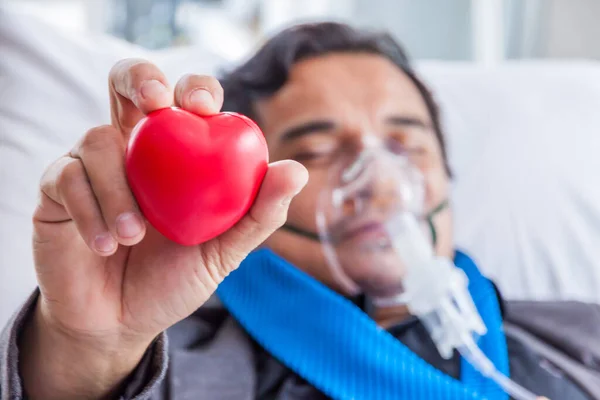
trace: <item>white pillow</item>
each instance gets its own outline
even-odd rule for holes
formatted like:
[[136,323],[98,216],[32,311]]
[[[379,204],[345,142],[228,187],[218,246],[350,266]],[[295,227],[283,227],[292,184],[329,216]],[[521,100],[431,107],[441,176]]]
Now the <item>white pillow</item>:
[[487,69],[467,64],[423,63],[420,70],[433,89],[442,107],[444,125],[448,134],[450,161],[455,174],[453,200],[456,220],[455,227],[457,244],[474,255],[482,269],[498,283],[506,297],[524,299],[575,299],[599,302],[600,295],[600,62],[564,62],[534,61],[508,63],[497,68]]

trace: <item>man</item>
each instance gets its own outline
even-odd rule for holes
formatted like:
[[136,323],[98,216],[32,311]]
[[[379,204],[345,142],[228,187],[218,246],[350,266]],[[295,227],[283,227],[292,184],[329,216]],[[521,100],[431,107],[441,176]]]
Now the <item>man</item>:
[[[291,354],[274,354],[274,346],[247,326],[245,317],[208,300],[223,281],[260,244],[338,293],[337,298],[350,295],[325,258],[322,245],[315,235],[317,198],[327,183],[328,161],[340,152],[359,151],[366,135],[407,148],[425,180],[427,210],[439,209],[431,215],[437,255],[454,257],[451,211],[440,206],[449,195],[449,172],[437,110],[424,85],[417,79],[401,49],[387,36],[359,31],[344,25],[327,23],[294,27],[277,35],[245,64],[224,76],[221,82],[207,76],[187,75],[172,90],[160,70],[143,60],[123,60],[110,71],[112,125],[93,128],[67,154],[49,167],[40,183],[40,202],[34,214],[34,250],[39,289],[4,331],[0,355],[2,399],[313,399],[342,396],[302,369]],[[126,180],[123,163],[124,148],[134,125],[144,114],[173,104],[203,116],[215,113],[222,109],[241,112],[255,119],[264,131],[272,161],[257,198],[247,216],[225,234],[196,247],[184,247],[169,241],[144,222]],[[511,330],[501,344],[509,350],[511,378],[538,394],[557,399],[598,399],[600,346],[596,335],[600,321],[597,307],[580,304],[520,304],[507,304],[504,315]],[[449,361],[441,358],[422,324],[402,307],[376,307],[370,310],[360,295],[352,298],[356,309],[365,309],[374,321],[447,378],[451,385],[463,379],[464,365],[456,354]],[[263,314],[277,313],[289,303],[281,296]],[[579,325],[557,327],[561,322],[575,319]],[[407,369],[422,367],[412,357]],[[413,398],[443,398],[418,393]],[[280,322],[302,330],[293,320]],[[339,340],[349,334],[339,327]],[[347,397],[355,397],[346,381]],[[302,339],[291,346],[303,346]]]

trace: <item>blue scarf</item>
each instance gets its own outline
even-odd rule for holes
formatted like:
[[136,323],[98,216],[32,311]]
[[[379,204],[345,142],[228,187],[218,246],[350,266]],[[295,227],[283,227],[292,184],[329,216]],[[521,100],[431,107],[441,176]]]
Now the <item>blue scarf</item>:
[[[476,399],[505,400],[509,397],[494,383],[484,377],[462,358],[460,380],[456,380],[427,363],[385,330],[381,328],[358,307],[267,249],[261,249],[250,254],[238,269],[229,275],[218,288],[217,293],[223,304],[253,338],[272,355],[328,396],[336,400],[365,399],[390,400],[472,400]],[[488,329],[488,333],[479,339],[478,345],[502,373],[508,374],[508,356],[497,297],[491,283],[483,276],[470,258],[463,253],[457,252],[454,260],[456,265],[465,271],[470,281],[469,289],[476,305]]]

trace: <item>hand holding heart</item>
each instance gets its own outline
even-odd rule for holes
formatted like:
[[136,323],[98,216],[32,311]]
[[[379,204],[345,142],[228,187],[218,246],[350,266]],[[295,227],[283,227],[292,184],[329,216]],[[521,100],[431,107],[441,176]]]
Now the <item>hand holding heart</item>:
[[[108,381],[135,366],[152,340],[162,331],[191,314],[211,296],[219,284],[245,257],[285,221],[290,200],[308,181],[307,171],[300,165],[289,160],[267,165],[266,145],[244,118],[218,115],[203,119],[195,115],[212,115],[218,113],[223,100],[222,88],[214,78],[190,75],[183,77],[172,91],[164,75],[153,65],[140,60],[126,60],[117,64],[110,73],[112,124],[91,129],[68,154],[51,165],[44,174],[40,187],[40,201],[34,215],[34,246],[35,264],[41,293],[26,338],[47,344],[52,336],[52,348],[60,349],[60,341],[68,338],[70,349],[78,349],[79,365],[83,365],[87,352],[95,374],[95,386],[105,373]],[[133,129],[140,120],[150,113],[173,105],[189,112],[167,109],[153,113],[146,127],[135,133],[127,150]],[[38,344],[37,351],[27,352],[22,362],[25,369],[46,351],[55,351]],[[36,371],[36,386],[51,386],[59,383]],[[118,366],[101,358],[120,350]],[[169,123],[169,114],[176,114],[177,123]],[[182,137],[168,127],[179,126]]]

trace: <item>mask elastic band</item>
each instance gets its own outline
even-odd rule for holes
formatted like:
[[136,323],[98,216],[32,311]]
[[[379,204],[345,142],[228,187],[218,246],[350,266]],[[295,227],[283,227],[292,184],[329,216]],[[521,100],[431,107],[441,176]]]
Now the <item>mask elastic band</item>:
[[[434,224],[433,219],[436,215],[445,210],[449,205],[448,199],[445,199],[437,206],[431,211],[427,214],[426,219],[431,234],[431,238],[434,248],[437,243],[437,231]],[[289,223],[287,223],[282,226],[282,228],[288,231],[299,235],[315,241],[321,241],[320,236],[316,233],[306,230],[296,226]]]
[[444,210],[450,205],[448,199],[445,199],[436,207],[426,215],[426,219],[431,235],[432,244],[434,248],[437,244],[437,231],[434,224],[433,219],[435,216]]
[[321,242],[320,237],[317,233],[316,233],[305,230],[289,223],[287,223],[282,226],[282,228],[292,233],[294,233],[312,240]]

